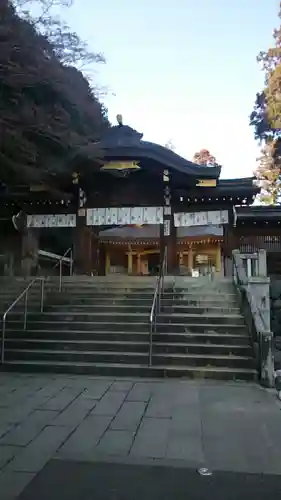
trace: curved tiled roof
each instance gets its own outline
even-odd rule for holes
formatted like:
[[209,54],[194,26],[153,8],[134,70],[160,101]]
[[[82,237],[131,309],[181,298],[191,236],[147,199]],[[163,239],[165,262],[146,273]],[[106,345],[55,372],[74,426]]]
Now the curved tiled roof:
[[120,125],[122,126],[114,126],[109,129],[103,137],[99,144],[104,153],[105,158],[138,159],[148,159],[156,161],[164,165],[181,173],[202,178],[218,178],[220,174],[221,170],[220,166],[211,167],[198,165],[182,157],[173,151],[161,145],[147,141],[142,140],[143,135],[132,128],[128,126]]

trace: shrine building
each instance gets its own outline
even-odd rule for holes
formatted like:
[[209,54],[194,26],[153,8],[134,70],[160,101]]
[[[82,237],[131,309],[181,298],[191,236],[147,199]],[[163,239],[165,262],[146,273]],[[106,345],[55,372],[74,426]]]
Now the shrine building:
[[[272,274],[281,272],[280,252],[281,248],[280,213],[279,207],[261,207],[252,205],[259,191],[254,178],[221,179],[221,167],[197,165],[162,146],[143,140],[143,135],[119,120],[119,124],[109,129],[99,142],[82,149],[74,164],[70,165],[69,175],[56,176],[56,191],[42,185],[18,186],[0,191],[0,274],[21,274],[23,260],[36,258],[43,272],[49,258],[55,260],[64,254],[68,248],[73,248],[73,269],[75,274],[97,275],[124,274],[143,276],[158,274],[165,250],[167,254],[167,273],[198,276],[212,271],[222,276],[232,275],[232,251],[236,248],[244,252],[251,252],[262,247],[268,251],[268,269]],[[96,159],[96,149],[101,151],[100,161]]]

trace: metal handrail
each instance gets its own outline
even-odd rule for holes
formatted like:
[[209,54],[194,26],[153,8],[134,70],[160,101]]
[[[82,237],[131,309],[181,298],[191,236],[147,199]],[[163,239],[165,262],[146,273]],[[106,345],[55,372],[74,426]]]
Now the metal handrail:
[[157,279],[150,315],[150,326],[149,349],[149,366],[152,366],[152,361],[153,339],[153,335],[156,331],[156,324],[157,316],[160,312],[161,306],[161,298],[163,293],[164,283],[164,277],[167,271],[167,247],[165,249],[163,260]]
[[25,297],[24,308],[24,330],[26,330],[27,320],[28,293],[30,289],[36,281],[41,281],[40,304],[40,311],[42,314],[44,307],[44,293],[45,277],[36,277],[27,286],[7,309],[4,313],[2,317],[2,328],[1,351],[1,363],[4,364],[5,354],[4,356],[5,348],[5,342],[6,322],[7,316],[11,311],[23,297]]
[[63,261],[68,254],[70,255],[70,276],[72,276],[73,272],[73,251],[72,247],[69,247],[57,262],[53,268],[55,269],[59,264],[59,292],[61,292],[62,288],[62,267]]

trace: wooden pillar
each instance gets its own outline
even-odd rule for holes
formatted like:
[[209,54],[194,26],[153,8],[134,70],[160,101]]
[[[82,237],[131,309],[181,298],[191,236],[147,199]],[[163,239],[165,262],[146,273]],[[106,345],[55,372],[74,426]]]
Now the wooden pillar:
[[191,273],[194,266],[194,258],[193,251],[192,247],[189,247],[188,252],[188,269],[190,273]]
[[177,251],[177,232],[176,228],[174,224],[174,217],[173,208],[171,202],[171,196],[170,173],[168,170],[164,170],[163,173],[163,195],[164,200],[163,213],[163,225],[160,226],[160,256],[161,254],[160,265],[163,261],[163,257],[165,250],[167,253],[167,273],[172,275],[174,274],[178,274]]
[[224,272],[225,276],[231,276],[233,271],[232,266],[232,253],[234,249],[239,249],[240,244],[240,240],[238,230],[230,224],[224,226],[224,240],[222,248],[224,260]]
[[87,226],[87,221],[86,214],[87,210],[86,207],[87,199],[85,191],[81,188],[78,174],[73,175],[73,182],[76,186],[76,197],[77,209],[76,226],[74,238],[74,270],[75,274],[96,275],[100,273],[99,258],[99,228],[97,227]]
[[130,249],[128,253],[128,274],[131,275],[132,275],[133,269],[133,255],[131,249]]
[[220,244],[218,244],[216,250],[216,255],[215,264],[216,272],[220,272],[221,270],[221,251]]
[[97,259],[97,239],[92,228],[85,225],[85,222],[81,216],[77,218],[77,225],[75,233],[74,242],[74,268],[75,274],[80,274],[85,275],[98,274]]
[[108,275],[110,272],[110,254],[109,250],[106,250],[105,263],[105,275]]
[[164,224],[160,226],[160,251],[161,259],[160,264],[164,256],[165,248],[167,253],[167,273],[172,275],[174,274],[178,274],[177,249],[176,227],[174,225],[174,221],[173,216],[164,217]]
[[138,252],[137,254],[137,275],[140,275],[141,273],[141,256]]
[[184,256],[183,252],[179,252],[179,265],[183,265],[184,261]]

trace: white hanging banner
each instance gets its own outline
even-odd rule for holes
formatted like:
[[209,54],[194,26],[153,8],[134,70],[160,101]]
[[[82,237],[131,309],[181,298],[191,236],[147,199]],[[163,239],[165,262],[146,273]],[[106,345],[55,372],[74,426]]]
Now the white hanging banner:
[[163,224],[163,207],[110,207],[106,208],[99,208],[87,209],[86,222],[87,226],[112,225],[135,225],[153,224],[151,225],[159,224]]
[[68,227],[76,227],[76,214],[35,214],[27,216],[27,228],[52,228],[61,227],[59,228]]
[[118,208],[118,215],[117,220],[118,225],[126,225],[131,224],[131,208],[129,207],[121,207],[123,208]]
[[131,224],[142,224],[143,220],[143,207],[132,207],[131,210]]
[[228,224],[229,218],[228,210],[220,210],[216,211],[206,211],[198,212],[174,213],[174,221],[175,227],[190,227],[194,226],[215,225],[219,225]]

